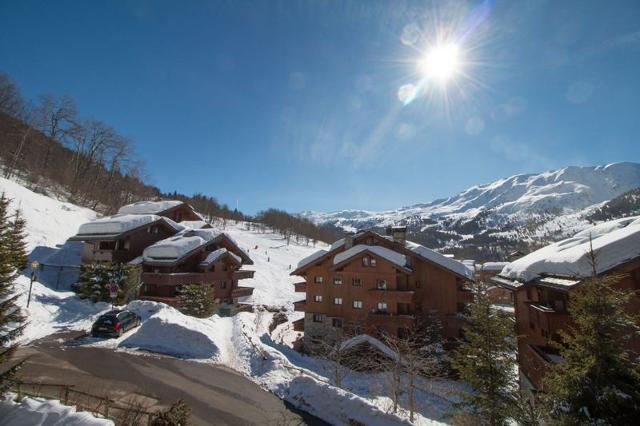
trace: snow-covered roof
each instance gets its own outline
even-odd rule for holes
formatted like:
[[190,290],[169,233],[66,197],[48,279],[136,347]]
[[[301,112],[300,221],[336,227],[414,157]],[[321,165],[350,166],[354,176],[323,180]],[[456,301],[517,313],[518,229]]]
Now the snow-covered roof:
[[139,265],[143,263],[144,259],[142,256],[138,256],[127,263],[134,265]]
[[209,227],[210,229],[211,225],[210,224],[203,220],[197,220],[195,221],[184,221],[180,222],[180,224],[186,227],[193,229],[199,229],[207,227]]
[[405,255],[381,246],[373,246],[358,244],[336,255],[333,259],[333,264],[336,265],[365,251],[371,252],[402,268],[406,268],[407,260]]
[[410,241],[406,241],[405,245],[407,249],[426,259],[462,276],[468,278],[473,278],[473,271],[464,264],[454,259],[449,258],[435,251],[416,243]]
[[167,200],[163,201],[142,201],[127,205],[123,206],[118,210],[118,214],[133,214],[137,215],[142,214],[156,214],[177,206],[183,204],[183,201],[173,200]]
[[144,225],[150,224],[160,219],[160,216],[153,215],[117,215],[98,219],[81,225],[78,231],[78,235],[105,234],[120,234]]
[[144,261],[157,263],[160,262],[167,262],[171,263],[183,257],[190,252],[196,249],[207,242],[199,236],[185,236],[180,234],[160,241],[146,248],[143,252]]
[[509,264],[509,262],[486,262],[482,264],[482,270],[491,271],[502,271],[502,270],[505,266]]
[[242,259],[238,256],[233,253],[229,252],[226,248],[220,248],[208,254],[206,258],[199,265],[205,267],[210,265],[222,257],[226,255],[231,256],[238,264],[242,264]]
[[297,265],[297,269],[304,267],[314,262],[323,256],[328,253],[328,251],[323,249],[322,249],[315,252],[299,261]]
[[640,257],[640,216],[624,218],[602,223],[578,233],[573,237],[549,245],[527,255],[511,263],[504,268],[501,275],[512,280],[527,282],[537,278],[542,275],[553,275],[584,278],[592,275],[592,267],[589,261],[590,241],[596,254],[596,273],[605,272],[627,261]]
[[341,350],[346,350],[360,345],[365,344],[369,345],[388,357],[395,360],[398,356],[396,352],[379,340],[369,335],[365,334],[361,334],[351,338],[343,342],[340,346]]

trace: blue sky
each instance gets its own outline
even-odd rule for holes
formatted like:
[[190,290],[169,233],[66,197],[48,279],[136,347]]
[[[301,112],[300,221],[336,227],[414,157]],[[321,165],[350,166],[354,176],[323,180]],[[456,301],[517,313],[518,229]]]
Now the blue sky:
[[[514,174],[539,171],[570,165],[590,165],[621,161],[640,161],[640,5],[638,1],[495,1],[488,2],[316,1],[197,2],[149,1],[122,2],[40,1],[0,2],[0,70],[10,73],[28,99],[42,93],[67,94],[76,99],[81,115],[102,119],[133,140],[153,183],[166,191],[205,192],[250,214],[269,206],[290,210],[389,209],[445,197],[471,186]],[[422,80],[415,64],[435,43],[434,33],[459,43],[462,63],[457,74],[444,85],[429,81],[412,103],[405,105],[397,98],[400,87]]]

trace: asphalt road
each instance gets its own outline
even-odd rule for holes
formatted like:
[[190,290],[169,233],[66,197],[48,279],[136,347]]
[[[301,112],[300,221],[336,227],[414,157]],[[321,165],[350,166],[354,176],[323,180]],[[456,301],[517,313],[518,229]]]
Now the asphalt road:
[[296,425],[300,424],[321,425],[325,423],[305,413],[297,411],[274,395],[261,389],[257,385],[229,369],[162,356],[148,355],[136,355],[95,347],[68,346],[63,343],[70,335],[54,335],[19,349],[18,357],[29,357],[20,374],[23,381],[74,385],[74,389],[106,396],[119,401],[126,401],[133,396],[144,401],[147,406],[167,406],[178,399],[183,399],[191,409],[191,418],[194,425]]

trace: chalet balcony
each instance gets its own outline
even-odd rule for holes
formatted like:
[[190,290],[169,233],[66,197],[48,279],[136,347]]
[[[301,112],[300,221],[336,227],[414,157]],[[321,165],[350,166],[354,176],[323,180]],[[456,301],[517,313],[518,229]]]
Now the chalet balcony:
[[307,283],[305,282],[294,283],[295,291],[296,292],[306,292],[307,288]]
[[387,289],[374,288],[369,290],[371,294],[380,300],[384,301],[388,301],[392,303],[413,303],[415,294],[415,291],[409,290]]
[[306,310],[306,302],[307,301],[304,300],[300,301],[294,302],[294,311],[305,312]]
[[93,262],[121,262],[126,260],[130,256],[130,252],[127,250],[109,250],[104,249],[100,250],[93,251]]
[[232,292],[232,298],[237,298],[241,297],[250,296],[253,294],[254,288],[252,287],[246,287],[240,286],[238,287],[233,289]]
[[401,314],[393,314],[387,311],[378,310],[374,310],[368,313],[369,320],[374,324],[381,324],[388,323],[394,324],[400,326],[410,326],[414,324],[415,320],[415,315],[411,313]]
[[255,271],[253,270],[239,270],[233,272],[233,278],[237,280],[252,278],[254,277]]
[[294,331],[300,332],[304,332],[304,318],[301,318],[301,319],[294,321],[293,324]]
[[530,302],[529,305],[529,317],[541,329],[546,330],[551,334],[553,334],[566,325],[569,319],[569,316],[566,310],[557,310],[547,304]]
[[145,284],[149,284],[159,286],[175,286],[199,283],[213,283],[215,280],[215,275],[212,273],[152,273],[146,272],[142,274],[142,282]]

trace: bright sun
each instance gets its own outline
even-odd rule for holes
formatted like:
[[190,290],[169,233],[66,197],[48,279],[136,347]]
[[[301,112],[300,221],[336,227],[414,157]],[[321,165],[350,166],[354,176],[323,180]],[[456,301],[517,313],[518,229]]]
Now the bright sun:
[[454,76],[458,72],[460,64],[460,58],[459,47],[455,44],[450,43],[436,46],[426,53],[425,57],[418,64],[419,70],[426,78],[432,78],[441,82],[445,82]]

